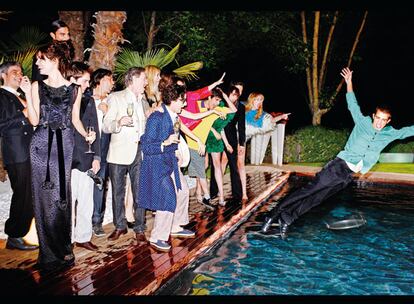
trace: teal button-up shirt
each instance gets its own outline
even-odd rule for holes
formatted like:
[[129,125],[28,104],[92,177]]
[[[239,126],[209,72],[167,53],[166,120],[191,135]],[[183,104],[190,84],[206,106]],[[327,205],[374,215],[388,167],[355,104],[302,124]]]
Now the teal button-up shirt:
[[348,92],[346,95],[347,104],[355,125],[349,137],[344,149],[336,156],[350,163],[355,164],[362,160],[363,164],[361,171],[363,174],[369,171],[373,165],[377,162],[381,152],[388,144],[397,139],[403,139],[410,136],[414,136],[414,126],[406,127],[399,129],[395,129],[390,126],[385,126],[380,132],[373,127],[373,122],[371,116],[363,116],[355,96],[354,92]]

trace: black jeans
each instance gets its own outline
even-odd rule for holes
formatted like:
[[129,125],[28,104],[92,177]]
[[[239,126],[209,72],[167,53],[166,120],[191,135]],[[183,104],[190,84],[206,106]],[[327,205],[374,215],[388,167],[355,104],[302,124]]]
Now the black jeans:
[[97,174],[99,176],[102,178],[104,183],[102,189],[99,189],[95,183],[93,192],[94,207],[92,219],[92,226],[99,226],[103,223],[106,204],[107,185],[108,175],[108,162],[101,162],[100,169]]
[[128,172],[130,176],[133,198],[133,204],[135,223],[133,230],[137,233],[141,233],[145,231],[146,228],[145,223],[145,209],[138,207],[138,198],[139,182],[140,170],[142,159],[142,155],[140,145],[138,145],[138,150],[134,161],[129,165],[124,165],[109,163],[109,175],[111,180],[112,190],[113,223],[114,223],[116,229],[127,229],[127,221],[125,215],[125,201],[126,175]]
[[30,161],[25,161],[27,162],[6,165],[6,169],[10,180],[11,187],[13,192],[11,200],[9,216],[5,223],[5,233],[12,238],[17,238],[25,236],[28,233],[34,213],[32,201],[31,180]]
[[317,173],[315,177],[308,184],[287,196],[278,204],[272,213],[273,218],[280,216],[285,223],[290,224],[303,214],[310,210],[312,208],[322,203],[326,199],[343,189],[352,182],[352,172],[349,168],[345,161],[337,157],[325,165],[321,171]]

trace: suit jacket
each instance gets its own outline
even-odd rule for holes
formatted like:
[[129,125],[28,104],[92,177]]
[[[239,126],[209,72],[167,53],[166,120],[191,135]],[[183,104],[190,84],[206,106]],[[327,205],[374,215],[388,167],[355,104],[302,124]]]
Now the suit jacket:
[[[109,107],[108,111],[104,117],[102,130],[106,133],[111,133],[111,138],[106,162],[115,164],[128,165],[134,161],[138,148],[140,136],[145,130],[140,130],[137,111],[134,111],[133,118],[134,122],[132,127],[124,126],[118,127],[118,122],[120,118],[127,115],[127,105],[132,102],[137,103],[136,97],[129,88],[124,89],[124,90],[112,93],[109,95],[107,100]],[[149,109],[149,105],[145,98],[142,98],[138,106],[142,106],[144,113]],[[146,118],[141,122],[143,127],[145,129]]]
[[29,160],[29,146],[33,132],[33,128],[23,113],[24,107],[19,100],[16,95],[0,87],[0,136],[2,137],[1,144],[4,165],[24,162]]
[[236,147],[238,143],[241,146],[245,146],[246,139],[245,130],[245,106],[240,102],[238,102],[237,110],[233,119],[227,125],[224,129],[227,138],[229,143],[232,147]]
[[88,144],[84,137],[80,133],[75,130],[74,140],[75,139],[73,156],[72,165],[72,169],[77,169],[85,173],[89,169],[91,169],[92,162],[94,159],[101,160],[100,141],[98,121],[95,104],[93,98],[89,96],[83,96],[81,102],[80,113],[80,117],[84,127],[93,126],[96,133],[96,137],[95,141],[91,144],[91,150],[95,152],[94,154],[88,154],[84,152],[88,150]]

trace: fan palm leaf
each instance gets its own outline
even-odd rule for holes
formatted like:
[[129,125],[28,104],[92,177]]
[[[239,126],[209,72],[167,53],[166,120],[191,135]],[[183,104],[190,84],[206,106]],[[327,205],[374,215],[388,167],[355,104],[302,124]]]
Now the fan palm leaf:
[[[121,82],[127,70],[132,67],[144,67],[148,65],[153,65],[162,69],[173,61],[179,50],[180,44],[179,42],[175,47],[168,52],[164,48],[158,49],[152,49],[147,51],[142,54],[136,51],[129,49],[123,49],[118,53],[115,64],[114,72],[117,82]],[[175,70],[180,77],[184,77],[188,79],[198,79],[194,72],[202,68],[203,66],[202,62],[198,61],[198,62],[191,63]]]
[[180,77],[187,78],[185,79],[192,80],[200,78],[196,75],[195,71],[196,71],[200,70],[203,66],[203,63],[200,61],[195,61],[197,62],[190,63],[186,65],[180,67],[172,71]]
[[47,34],[43,33],[36,27],[31,26],[27,26],[20,29],[20,30],[10,36],[7,40],[7,42],[1,42],[1,48],[3,53],[9,54],[13,52],[20,52],[28,50],[28,49],[37,48],[46,40]]
[[20,51],[10,56],[7,60],[19,62],[22,66],[23,74],[26,75],[32,75],[32,66],[33,58],[37,52],[37,48],[33,47],[24,51]]

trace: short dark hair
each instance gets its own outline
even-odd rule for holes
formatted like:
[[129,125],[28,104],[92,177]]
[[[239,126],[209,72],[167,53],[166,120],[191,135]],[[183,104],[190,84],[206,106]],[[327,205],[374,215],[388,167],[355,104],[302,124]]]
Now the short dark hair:
[[97,68],[91,75],[90,88],[93,89],[97,87],[100,83],[101,80],[106,76],[112,76],[112,71],[102,68]]
[[141,67],[132,67],[128,69],[124,76],[124,82],[125,86],[127,86],[131,84],[134,76],[140,77],[141,73],[145,73],[145,69]]
[[22,66],[19,62],[15,61],[7,61],[3,62],[0,66],[0,74],[3,73],[7,73],[8,69],[13,66],[20,66],[18,67],[22,68]]
[[85,73],[89,73],[90,75],[92,71],[91,71],[90,67],[86,63],[78,61],[73,61],[70,66],[70,68],[67,73],[66,77],[69,81],[71,77],[75,78],[76,80],[81,77]]
[[245,86],[243,82],[239,81],[231,81],[229,86],[232,87],[230,86],[235,86],[239,85],[243,87]]
[[56,33],[57,30],[63,27],[67,27],[69,30],[69,28],[65,22],[61,20],[54,20],[51,24],[50,28],[50,32],[52,33]]
[[377,105],[375,109],[375,114],[378,110],[379,111],[389,114],[389,118],[391,118],[391,108],[388,104],[382,103],[378,105]]
[[162,88],[161,93],[163,103],[167,105],[170,105],[172,101],[176,100],[181,97],[181,98],[185,98],[186,88],[175,83],[174,84],[168,85]]
[[239,97],[240,97],[240,90],[235,86],[230,86],[228,90],[227,95],[230,95],[234,90]]

